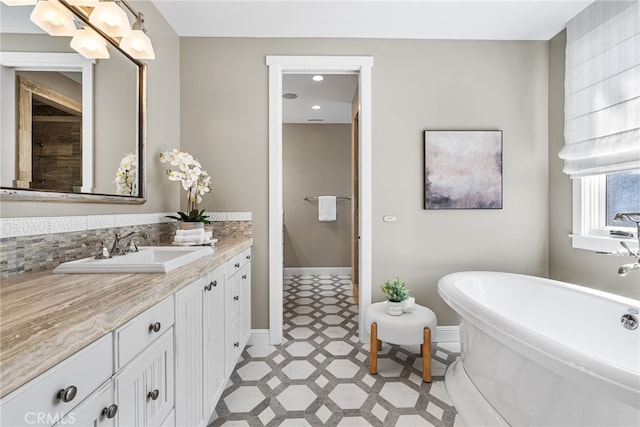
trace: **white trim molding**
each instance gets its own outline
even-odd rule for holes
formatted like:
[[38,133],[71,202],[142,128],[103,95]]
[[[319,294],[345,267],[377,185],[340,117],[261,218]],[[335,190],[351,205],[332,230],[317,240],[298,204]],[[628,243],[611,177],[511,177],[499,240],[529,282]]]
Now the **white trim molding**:
[[247,345],[266,346],[270,345],[269,340],[270,333],[269,329],[252,329],[248,340]]
[[372,256],[372,126],[371,69],[373,65],[373,56],[267,56],[266,61],[269,71],[269,315],[270,341],[272,345],[281,344],[283,337],[283,225],[283,160],[282,137],[282,80],[284,74],[301,73],[349,74],[358,75],[359,133],[359,175],[358,180],[360,187],[359,201],[360,213],[359,274],[360,340],[365,342],[367,334],[364,316],[367,308],[371,303]]
[[293,275],[346,275],[351,276],[352,272],[352,267],[285,267],[283,271],[284,271],[284,275],[292,276]]

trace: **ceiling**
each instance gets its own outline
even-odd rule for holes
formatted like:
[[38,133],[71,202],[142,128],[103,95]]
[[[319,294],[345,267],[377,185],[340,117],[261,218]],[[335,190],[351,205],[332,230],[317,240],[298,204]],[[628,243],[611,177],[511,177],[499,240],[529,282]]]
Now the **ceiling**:
[[449,39],[516,40],[549,40],[564,28],[567,22],[590,4],[592,0],[497,0],[492,1],[474,0],[461,1],[455,0],[412,0],[408,1],[354,0],[344,1],[324,0],[151,0],[179,36],[210,37],[324,37],[370,38]]
[[[468,1],[448,0],[375,1],[361,0],[340,1],[332,0],[195,0],[151,0],[180,37],[276,37],[430,39],[528,40],[549,40],[566,27],[566,23],[590,4],[594,0],[570,0],[564,1],[546,0],[530,1],[520,0]],[[283,99],[283,117],[285,123],[315,123],[315,119],[323,119],[321,123],[351,123],[351,102],[357,86],[357,77],[329,75],[321,83],[313,82],[310,75],[287,75],[283,80],[284,93],[290,92],[299,95],[295,100]],[[311,105],[321,105],[321,110],[312,110]]]

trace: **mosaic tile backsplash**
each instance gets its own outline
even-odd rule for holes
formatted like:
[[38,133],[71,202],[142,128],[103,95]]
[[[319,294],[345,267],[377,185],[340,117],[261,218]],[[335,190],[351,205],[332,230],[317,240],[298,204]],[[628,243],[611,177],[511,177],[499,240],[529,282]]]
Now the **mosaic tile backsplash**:
[[[57,223],[53,218],[44,218],[39,223],[37,218],[31,218],[27,221],[35,223],[26,225],[31,229],[24,233],[24,224],[20,223],[20,233],[6,232],[8,228],[16,224],[3,224],[4,231],[0,239],[0,278],[14,277],[26,273],[52,269],[61,263],[96,255],[102,241],[109,247],[116,232],[122,235],[138,230],[146,231],[149,235],[149,239],[143,239],[139,236],[134,237],[137,245],[164,245],[172,243],[178,224],[177,222],[160,222],[91,229],[82,229],[66,232],[46,232],[61,229],[53,225],[43,225],[42,222]],[[217,239],[240,236],[251,237],[251,224],[250,215],[225,215],[225,213],[216,213],[212,215],[213,236]],[[122,222],[122,218],[116,218],[115,223]],[[227,218],[240,218],[240,220],[227,220]],[[12,219],[6,220],[2,222],[8,222]],[[14,223],[20,222],[14,219]],[[74,217],[79,219],[84,217]]]

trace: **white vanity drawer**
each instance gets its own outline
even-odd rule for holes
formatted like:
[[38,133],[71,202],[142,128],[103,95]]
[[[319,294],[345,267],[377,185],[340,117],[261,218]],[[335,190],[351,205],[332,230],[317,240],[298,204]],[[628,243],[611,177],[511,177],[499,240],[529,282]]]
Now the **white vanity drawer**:
[[61,419],[109,378],[113,372],[113,362],[112,333],[103,337],[66,359],[13,392],[4,397],[0,403],[0,425],[7,426],[53,425]]
[[227,263],[227,277],[230,277],[244,267],[248,263],[251,261],[251,249],[249,248],[231,258]]
[[174,297],[170,296],[134,318],[114,331],[115,349],[115,367],[116,371],[124,366],[138,354],[158,338],[174,324]]

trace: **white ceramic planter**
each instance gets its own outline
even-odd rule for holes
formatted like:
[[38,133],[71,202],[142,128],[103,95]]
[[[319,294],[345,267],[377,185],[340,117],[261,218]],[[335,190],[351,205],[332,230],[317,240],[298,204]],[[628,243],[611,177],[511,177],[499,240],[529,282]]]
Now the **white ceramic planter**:
[[397,302],[387,301],[387,305],[386,310],[389,315],[398,316],[403,314],[403,303],[401,302]]

